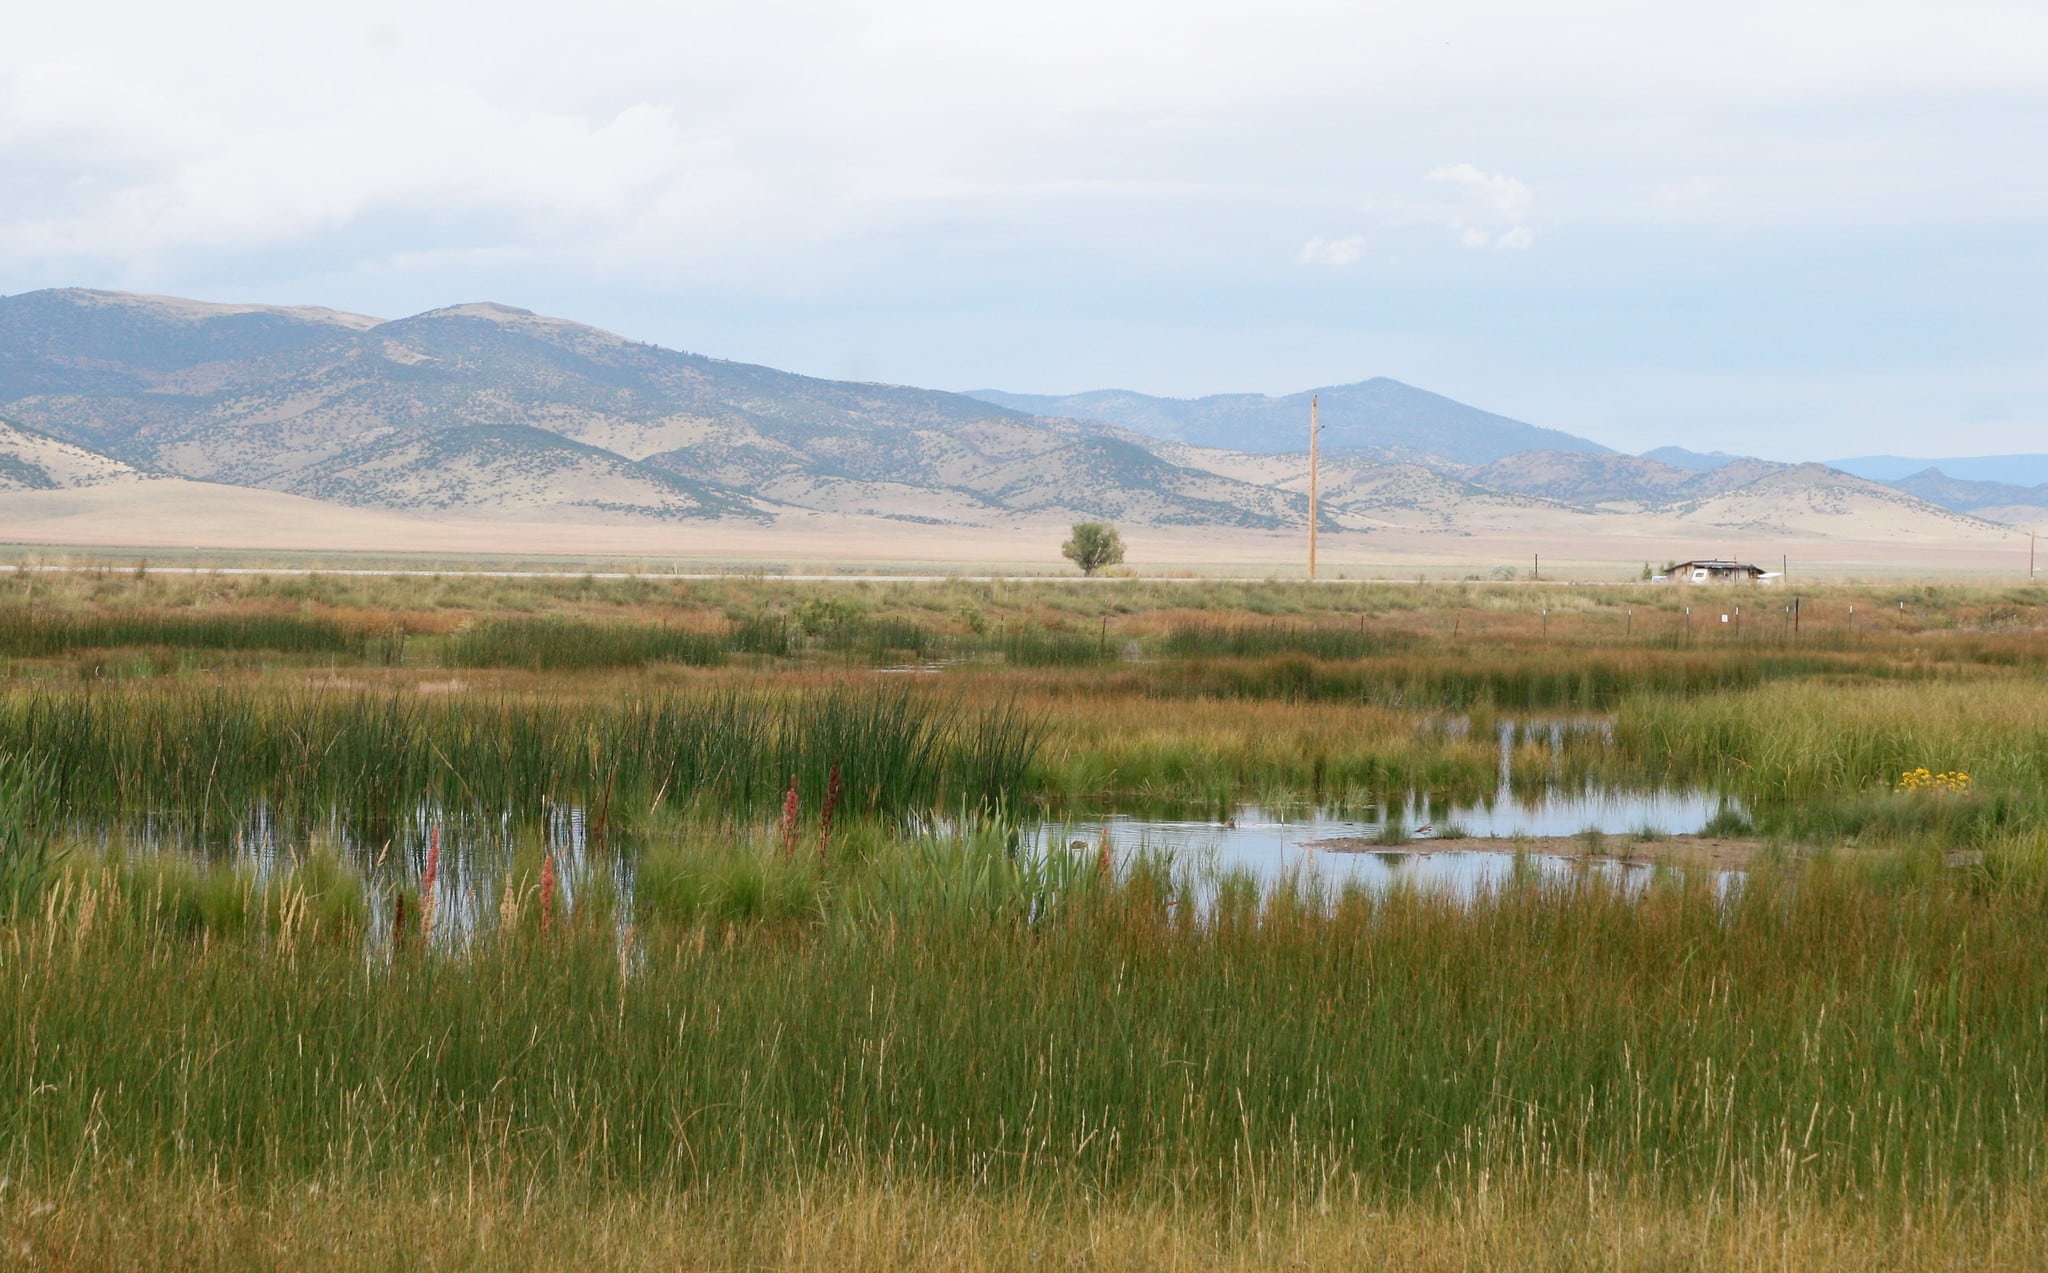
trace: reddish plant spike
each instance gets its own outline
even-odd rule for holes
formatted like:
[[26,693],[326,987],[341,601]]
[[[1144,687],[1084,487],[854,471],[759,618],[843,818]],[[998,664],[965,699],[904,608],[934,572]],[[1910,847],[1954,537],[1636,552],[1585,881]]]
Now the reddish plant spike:
[[394,948],[403,945],[405,933],[405,895],[401,889],[396,895],[392,924],[392,939]]
[[782,848],[785,856],[793,855],[796,842],[800,807],[800,801],[797,775],[793,773],[790,778],[789,786],[784,803],[782,821]]

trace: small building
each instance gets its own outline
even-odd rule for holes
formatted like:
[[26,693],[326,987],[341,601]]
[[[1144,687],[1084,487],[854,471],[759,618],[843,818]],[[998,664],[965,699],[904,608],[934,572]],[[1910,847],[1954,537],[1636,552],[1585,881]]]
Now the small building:
[[1668,580],[1692,583],[1743,582],[1757,583],[1775,580],[1778,576],[1757,565],[1725,559],[1684,561],[1672,565],[1662,577]]

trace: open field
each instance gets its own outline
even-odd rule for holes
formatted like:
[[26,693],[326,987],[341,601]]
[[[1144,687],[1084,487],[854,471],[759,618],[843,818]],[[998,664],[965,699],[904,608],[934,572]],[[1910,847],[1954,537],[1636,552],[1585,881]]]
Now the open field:
[[[2037,954],[2048,907],[2048,589],[1963,582],[1711,589],[1433,584],[1048,583],[219,575],[117,570],[0,575],[0,1240],[28,1267],[110,1267],[146,1245],[167,1265],[966,1267],[2037,1267],[2048,1255],[2048,975]],[[1591,825],[1522,836],[1524,854],[1461,892],[1324,868],[1312,852],[1259,863],[1062,829],[1113,816],[1227,832],[1252,811],[1319,811],[1380,827],[1353,855],[1404,871],[1490,847],[1451,821],[1558,795],[1686,792],[1710,800],[1700,826]],[[1401,819],[1426,798],[1444,839]],[[1538,869],[1553,849],[1585,865]]]
[[[0,492],[0,541],[31,552],[244,553],[272,562],[281,553],[397,554],[416,559],[536,557],[597,560],[649,570],[755,568],[801,573],[884,570],[1066,573],[1059,551],[1067,522],[1022,518],[1000,524],[936,526],[877,517],[789,511],[772,522],[627,519],[574,521],[442,516],[350,507],[276,492],[153,477],[72,489]],[[1545,574],[1555,578],[1627,579],[1648,562],[1730,555],[1771,565],[1787,558],[1800,574],[1826,578],[1952,576],[2023,578],[2027,568],[2027,529],[1961,523],[1946,537],[1902,532],[1873,517],[1838,526],[1779,525],[1760,512],[1748,529],[1693,525],[1676,516],[1594,517],[1559,508],[1531,513],[1512,523],[1437,530],[1402,526],[1325,533],[1319,552],[1322,575],[1361,578],[1459,577],[1507,566],[1529,574],[1540,554]],[[1130,526],[1124,529],[1132,567],[1141,572],[1301,577],[1306,559],[1302,534],[1217,528]]]

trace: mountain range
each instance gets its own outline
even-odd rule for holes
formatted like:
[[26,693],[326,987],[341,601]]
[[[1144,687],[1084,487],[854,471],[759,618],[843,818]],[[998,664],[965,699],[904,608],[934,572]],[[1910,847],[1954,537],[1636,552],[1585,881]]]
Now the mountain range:
[[[0,491],[52,491],[117,483],[182,482],[274,492],[357,508],[517,521],[773,523],[794,513],[982,527],[1098,516],[1136,525],[1277,530],[1306,522],[1308,393],[1171,399],[1113,390],[1057,398],[979,390],[971,394],[822,379],[648,345],[572,322],[489,302],[454,306],[390,321],[316,307],[242,306],[68,288],[0,298]],[[1545,518],[1591,524],[1652,513],[1674,527],[1854,534],[1880,521],[1893,534],[1980,535],[2048,508],[2048,488],[1997,487],[1920,473],[1889,486],[1834,469],[1677,451],[1635,457],[1383,378],[1315,390],[1323,426],[1322,523],[1330,529],[1465,533]]]
[[1323,446],[1333,452],[1355,454],[1393,462],[1414,462],[1437,468],[1480,465],[1528,450],[1610,454],[1606,447],[1561,431],[1536,426],[1471,407],[1434,393],[1383,377],[1277,397],[1249,394],[1228,394],[1181,400],[1112,389],[1058,397],[975,390],[969,396],[1033,415],[1103,421],[1152,437],[1204,447],[1251,453],[1281,453],[1305,450],[1312,398],[1319,400]]
[[1895,482],[1915,476],[1930,468],[1938,469],[1946,476],[1965,481],[2016,484],[2024,488],[2048,484],[2048,454],[2010,454],[2006,455],[1937,458],[1892,456],[1888,455],[1855,457],[1828,461],[1831,467],[1876,481]]

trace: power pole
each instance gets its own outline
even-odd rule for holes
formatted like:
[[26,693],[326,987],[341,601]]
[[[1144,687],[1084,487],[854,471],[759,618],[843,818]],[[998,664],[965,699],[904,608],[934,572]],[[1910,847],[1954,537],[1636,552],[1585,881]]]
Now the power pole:
[[1311,409],[1311,435],[1310,439],[1308,577],[1312,582],[1316,577],[1316,561],[1318,506],[1318,459],[1319,403],[1318,396],[1312,396]]

